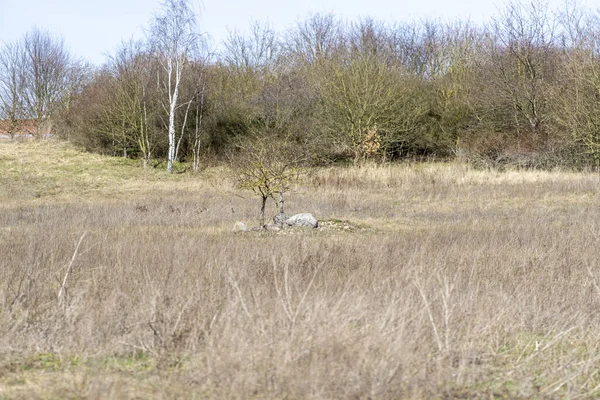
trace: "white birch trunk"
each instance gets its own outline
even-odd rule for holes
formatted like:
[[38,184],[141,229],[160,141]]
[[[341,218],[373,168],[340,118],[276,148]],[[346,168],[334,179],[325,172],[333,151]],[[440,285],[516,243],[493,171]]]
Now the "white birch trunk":
[[175,114],[177,106],[178,93],[181,75],[181,65],[177,60],[175,63],[175,84],[173,89],[171,92],[171,81],[173,70],[173,61],[169,60],[168,74],[169,84],[169,129],[168,133],[169,139],[168,162],[168,173],[172,173],[173,167],[173,163],[175,159],[175,149],[176,145],[175,130]]

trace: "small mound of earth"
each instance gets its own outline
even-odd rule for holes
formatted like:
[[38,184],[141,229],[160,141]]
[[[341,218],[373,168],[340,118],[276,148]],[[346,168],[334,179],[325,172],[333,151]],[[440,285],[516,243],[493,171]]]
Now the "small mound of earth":
[[236,223],[233,230],[235,232],[277,233],[277,235],[300,234],[310,232],[349,232],[368,231],[373,229],[365,225],[354,223],[350,221],[334,219],[330,219],[326,220],[318,220],[318,228],[311,228],[300,226],[292,226],[280,227],[274,224],[267,225],[265,229],[259,228],[257,227],[249,228],[241,222]]
[[365,227],[348,221],[333,219],[328,220],[323,220],[319,222],[319,229],[327,231],[340,231],[351,232],[368,229]]

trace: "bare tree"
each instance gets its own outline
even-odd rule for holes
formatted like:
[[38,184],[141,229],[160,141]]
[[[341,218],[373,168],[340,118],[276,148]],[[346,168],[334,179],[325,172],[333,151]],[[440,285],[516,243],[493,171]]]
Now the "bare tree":
[[28,116],[37,122],[38,131],[50,132],[52,122],[51,117],[64,106],[68,104],[71,90],[75,84],[74,80],[81,78],[76,71],[76,64],[66,49],[63,40],[38,29],[34,29],[25,35],[23,43],[23,48],[26,61],[25,68],[25,75],[27,83],[24,93],[24,101]]
[[343,37],[342,33],[343,31],[342,25],[338,21],[333,14],[313,14],[303,21],[298,23],[295,29],[290,30],[287,34],[286,43],[286,51],[296,60],[302,63],[310,64],[314,64],[333,55],[340,46],[340,42]]
[[159,60],[166,75],[163,81],[167,94],[168,102],[164,107],[168,114],[168,134],[169,142],[167,171],[172,174],[174,160],[176,159],[176,124],[175,117],[179,102],[180,86],[184,72],[193,52],[193,48],[197,45],[199,37],[196,31],[196,16],[192,9],[191,0],[164,0],[162,12],[154,18],[151,33],[151,40]]
[[484,67],[496,93],[502,96],[511,109],[514,128],[518,136],[524,131],[528,131],[545,141],[545,125],[549,118],[548,107],[548,86],[556,68],[552,63],[556,49],[556,20],[551,15],[548,9],[548,4],[540,0],[526,5],[515,2],[509,3],[505,10],[493,21],[488,50],[490,57]]
[[50,132],[54,116],[69,107],[72,95],[81,88],[87,73],[87,65],[80,61],[73,59],[65,47],[63,40],[38,29],[33,29],[21,39],[3,47],[0,56],[0,102],[4,116],[9,119],[14,127],[24,119],[34,119],[39,132]]
[[192,111],[192,119],[193,129],[188,129],[187,142],[187,156],[191,153],[192,165],[192,172],[197,173],[200,168],[200,158],[203,142],[206,136],[204,125],[207,91],[207,64],[199,59],[193,62],[190,67],[190,79],[187,83],[188,92],[192,93],[187,95],[190,99],[186,108],[184,116],[184,124],[182,124],[182,139],[184,134],[185,123],[188,119],[188,114]]
[[151,84],[153,68],[153,59],[144,51],[142,42],[132,42],[122,44],[112,59],[111,70],[113,78],[110,82],[113,89],[113,100],[106,106],[114,116],[113,120],[117,121],[117,125],[113,129],[122,131],[124,140],[123,154],[126,158],[128,144],[135,144],[141,153],[144,168],[146,168],[152,156],[153,150],[156,145],[151,127],[155,112],[154,102],[155,94]]
[[425,65],[421,43],[421,34],[418,23],[397,23],[389,27],[385,45],[389,53],[393,55],[395,63],[403,68],[407,72],[420,77],[424,76]]
[[454,23],[442,26],[442,35],[439,41],[439,45],[432,57],[437,58],[438,74],[432,81],[435,89],[435,96],[431,113],[436,116],[435,123],[435,129],[439,131],[445,139],[451,141],[454,151],[459,138],[459,131],[463,129],[476,118],[470,96],[473,78],[475,71],[476,59],[481,48],[480,41],[480,33],[478,29],[469,23]]
[[24,56],[20,42],[5,44],[0,50],[0,118],[7,120],[9,124],[8,128],[11,136],[17,131],[25,113],[24,101],[23,97],[25,88]]
[[348,36],[348,47],[351,52],[356,55],[373,57],[389,66],[392,61],[391,55],[386,45],[388,33],[386,26],[382,22],[369,18],[364,18],[350,25]]
[[279,49],[275,32],[267,23],[254,22],[251,24],[250,35],[246,37],[236,31],[230,32],[228,37],[224,44],[226,50],[223,54],[223,58],[227,65],[233,67],[245,70],[252,69],[264,69],[273,65],[277,57]]
[[556,87],[554,115],[555,121],[561,129],[569,133],[569,138],[586,152],[594,163],[596,168],[600,168],[600,68],[598,61],[600,38],[600,19],[571,6],[566,7],[561,16],[561,25],[563,32],[563,53],[560,68],[561,81]]

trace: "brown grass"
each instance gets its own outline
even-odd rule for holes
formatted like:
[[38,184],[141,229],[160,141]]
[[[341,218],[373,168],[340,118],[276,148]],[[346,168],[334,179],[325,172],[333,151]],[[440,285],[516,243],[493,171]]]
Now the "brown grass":
[[426,164],[318,170],[287,200],[288,212],[311,212],[321,219],[353,229],[233,234],[230,230],[236,220],[257,221],[259,202],[234,189],[221,170],[207,170],[198,176],[185,174],[169,176],[161,170],[144,171],[127,161],[83,154],[62,143],[0,143],[0,398],[378,398],[593,398],[600,395],[600,267],[599,175],[555,172],[480,172],[456,164]]

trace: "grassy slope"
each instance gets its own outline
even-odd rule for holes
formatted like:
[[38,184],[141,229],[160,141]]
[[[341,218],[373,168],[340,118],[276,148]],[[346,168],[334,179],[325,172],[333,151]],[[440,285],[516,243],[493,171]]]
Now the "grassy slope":
[[195,179],[187,174],[176,174],[168,177],[163,168],[150,168],[143,171],[138,161],[121,158],[106,157],[82,152],[63,142],[49,141],[34,141],[10,142],[0,142],[0,163],[3,190],[1,199],[3,203],[32,201],[39,198],[43,201],[104,200],[132,196],[141,196],[149,193],[166,192],[174,189],[181,190],[179,183],[184,184],[187,189],[195,190],[208,184],[205,180]]
[[[286,202],[290,212],[308,211],[340,228],[281,233],[235,235],[229,231],[235,220],[255,221],[258,202],[233,188],[222,169],[206,170],[198,176],[183,174],[169,176],[161,169],[142,170],[135,162],[81,153],[63,142],[1,142],[0,147],[0,319],[0,398],[171,398],[188,397],[241,398],[570,397],[599,395],[600,323],[597,311],[599,301],[598,175],[539,172],[482,172],[459,165],[404,165],[350,169],[333,168],[316,171]],[[61,299],[57,296],[72,258],[74,260]],[[79,251],[73,252],[85,232]]]

